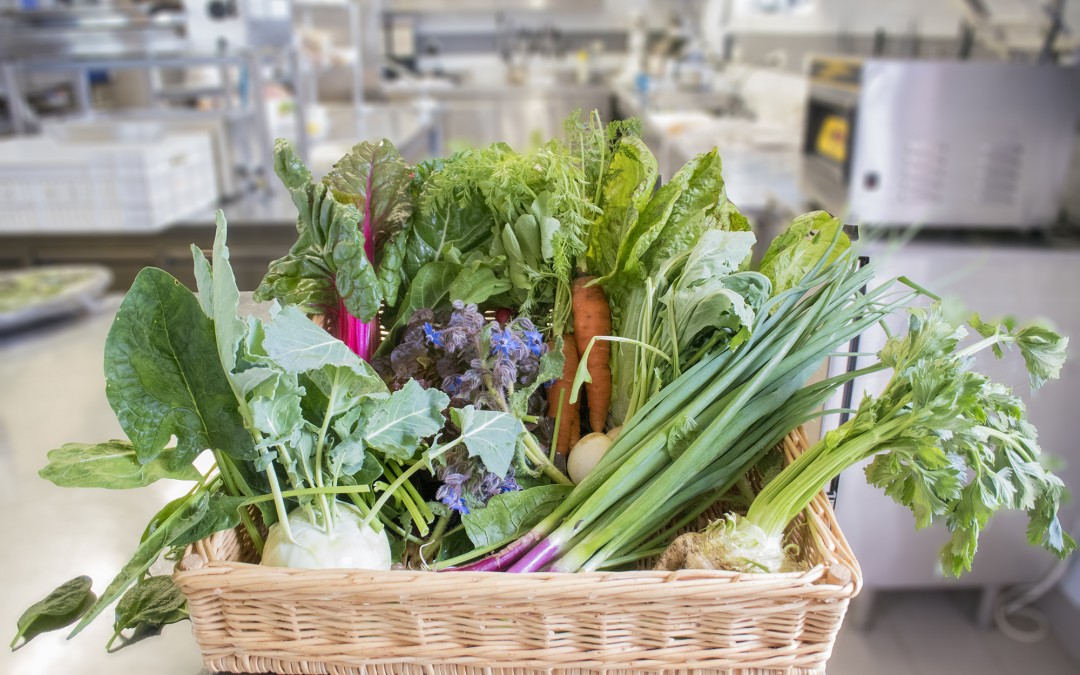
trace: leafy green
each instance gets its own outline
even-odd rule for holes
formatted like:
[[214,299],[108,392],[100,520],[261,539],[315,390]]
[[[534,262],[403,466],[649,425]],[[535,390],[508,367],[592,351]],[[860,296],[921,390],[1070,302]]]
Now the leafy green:
[[213,250],[214,262],[212,269],[199,247],[192,246],[200,304],[209,318],[214,321],[214,330],[221,366],[228,375],[237,367],[237,351],[247,331],[244,321],[237,316],[237,308],[239,304],[239,292],[229,259],[230,253],[226,244],[227,232],[227,222],[220,209],[216,215],[216,232]]
[[121,569],[103,593],[86,613],[71,634],[72,637],[80,632],[98,615],[121,596],[130,585],[140,579],[166,548],[179,545],[208,514],[210,497],[207,492],[201,491],[165,506],[160,517],[156,516],[152,522],[156,526],[147,531],[132,557]]
[[[390,326],[391,337],[407,324],[413,313],[421,308],[442,309],[450,305],[450,289],[464,269],[460,264],[447,261],[432,261],[423,266],[413,279],[406,297],[399,308],[395,319]],[[383,342],[380,353],[386,352],[393,347],[394,339],[389,339]]]
[[280,138],[275,145],[275,167],[281,180],[286,184],[299,213],[297,224],[298,237],[287,255],[272,262],[266,275],[254,294],[257,300],[277,299],[286,304],[300,306],[307,312],[320,314],[336,310],[340,301],[350,313],[363,321],[370,321],[377,313],[384,298],[377,272],[364,253],[365,238],[360,228],[362,215],[354,206],[336,201],[325,185],[312,183],[310,173],[301,163],[288,143]]
[[409,278],[415,278],[423,267],[429,263],[443,261],[458,262],[472,252],[487,248],[495,222],[490,211],[481,197],[477,195],[460,202],[432,203],[421,209],[413,216],[413,222],[404,252],[404,271]]
[[112,489],[126,489],[143,487],[161,479],[195,481],[201,478],[200,473],[189,463],[170,468],[173,449],[167,447],[152,460],[144,464],[139,461],[135,450],[129,442],[121,440],[112,440],[98,444],[69,443],[48,452],[49,463],[38,472],[40,476],[61,487],[98,487]]
[[182,592],[169,575],[147,577],[127,592],[116,605],[114,627],[116,633],[129,629],[136,629],[143,625],[159,627],[165,625],[179,622],[188,618],[186,600]]
[[658,167],[656,159],[640,138],[629,136],[620,140],[610,161],[601,193],[600,206],[603,212],[598,216],[591,229],[587,258],[589,274],[603,276],[614,272],[620,244],[627,233],[634,226],[640,212],[647,205],[658,176]]
[[558,506],[572,490],[572,486],[556,485],[544,485],[520,491],[508,492],[492,497],[482,509],[475,510],[462,516],[462,523],[475,548],[483,548],[494,545],[520,535],[539,522]]
[[386,400],[371,401],[356,410],[357,425],[351,434],[363,439],[364,444],[378,450],[387,456],[403,460],[411,459],[416,456],[422,440],[438,433],[444,425],[443,411],[449,404],[449,397],[437,389],[424,389],[414,380],[409,380],[403,388],[395,392]]
[[408,233],[406,228],[413,206],[408,189],[412,179],[410,169],[389,140],[384,139],[376,144],[364,142],[355,145],[333,168],[323,181],[338,201],[353,204],[362,215],[360,223],[365,241],[370,240],[371,257],[376,268],[382,294],[389,307],[395,305],[401,279]]
[[510,290],[513,286],[509,281],[499,278],[488,262],[484,260],[475,260],[466,264],[459,272],[449,287],[448,296],[451,300],[459,300],[467,304],[481,304],[496,296],[503,294]]
[[108,337],[105,350],[106,394],[119,422],[130,440],[140,462],[150,462],[161,454],[172,435],[177,439],[175,450],[169,453],[168,468],[174,471],[189,463],[205,448],[219,450],[236,459],[253,459],[256,453],[238,410],[238,404],[219,360],[213,323],[203,312],[196,298],[173,277],[160,269],[146,268],[137,277],[121,305]]
[[787,229],[772,241],[761,261],[759,271],[770,279],[774,294],[778,294],[799,284],[809,271],[819,264],[831,247],[826,263],[832,262],[851,245],[847,235],[843,233],[840,220],[823,211],[817,211],[798,216]]
[[[35,603],[22,613],[17,622],[17,632],[11,644],[13,650],[19,648],[40,634],[66,627],[84,615],[95,602],[96,597],[91,590],[92,580],[87,576],[80,576],[62,584],[43,599]],[[23,642],[18,644],[21,637]]]
[[502,477],[507,474],[515,454],[519,437],[525,431],[520,419],[509,413],[481,410],[471,405],[462,408],[450,408],[451,421],[461,429],[461,438],[467,448],[469,456],[479,456],[488,471]]

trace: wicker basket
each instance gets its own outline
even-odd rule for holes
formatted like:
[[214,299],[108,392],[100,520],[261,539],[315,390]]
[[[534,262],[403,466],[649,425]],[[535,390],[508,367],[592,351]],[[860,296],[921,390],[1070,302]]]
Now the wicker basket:
[[[752,574],[687,570],[562,574],[442,573],[399,571],[297,570],[252,565],[254,553],[239,530],[219,533],[193,546],[176,581],[187,596],[195,635],[208,670],[249,673],[424,674],[628,673],[632,672],[790,674],[823,673],[849,601],[861,587],[861,572],[822,493],[789,532],[812,567],[806,573]],[[799,429],[783,442],[789,458],[806,447],[806,436]]]

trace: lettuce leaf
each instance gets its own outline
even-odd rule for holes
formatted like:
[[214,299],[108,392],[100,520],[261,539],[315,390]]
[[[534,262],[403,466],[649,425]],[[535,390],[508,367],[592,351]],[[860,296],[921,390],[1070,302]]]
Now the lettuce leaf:
[[773,285],[773,293],[778,294],[800,284],[807,273],[817,265],[828,252],[826,264],[834,260],[850,247],[850,240],[843,232],[840,220],[823,211],[817,211],[798,216],[787,229],[773,240],[761,261],[759,271],[770,279]]
[[628,231],[632,229],[639,216],[639,212],[647,205],[658,177],[658,161],[640,138],[629,136],[620,140],[611,159],[602,189],[599,207],[604,211],[596,219],[591,229],[587,257],[588,272],[595,276],[605,276],[614,271],[621,242]]

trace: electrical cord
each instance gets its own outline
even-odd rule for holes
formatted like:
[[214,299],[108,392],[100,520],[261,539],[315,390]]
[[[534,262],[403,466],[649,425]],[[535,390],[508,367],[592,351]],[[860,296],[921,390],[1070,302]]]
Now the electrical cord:
[[[1043,640],[1050,635],[1050,623],[1044,612],[1029,606],[1050,591],[1068,571],[1070,559],[1056,561],[1052,569],[1040,580],[1032,584],[1022,584],[1003,590],[995,603],[993,619],[998,630],[1011,639],[1024,643],[1035,643]],[[1018,617],[1032,624],[1031,628],[1022,627],[1015,622]],[[1074,520],[1073,532],[1080,531],[1080,516]]]

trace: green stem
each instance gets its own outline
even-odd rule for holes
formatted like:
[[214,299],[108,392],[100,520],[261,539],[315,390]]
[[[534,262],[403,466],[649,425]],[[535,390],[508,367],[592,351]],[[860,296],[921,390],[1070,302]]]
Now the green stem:
[[[279,493],[281,497],[286,499],[300,496],[321,495],[356,494],[370,492],[370,487],[366,485],[354,485],[352,486],[341,486],[306,488],[302,488],[290,490],[284,490]],[[244,500],[243,505],[252,505],[276,499],[274,494],[263,495],[254,496]]]
[[[563,414],[563,406],[565,399],[566,391],[565,387],[560,387],[557,404],[557,409],[555,417],[555,428],[552,441],[550,445],[548,457],[548,462],[553,464],[555,460],[555,456],[561,434],[560,432]],[[569,448],[567,448],[567,453],[569,452]]]
[[540,467],[541,471],[555,482],[559,484],[573,486],[573,482],[556,467],[543,452],[535,438],[532,434],[526,431],[524,437],[523,446],[524,444],[526,457],[536,465]]
[[[315,472],[314,479],[316,487],[323,487],[322,465],[325,442],[331,419],[334,413],[332,402],[336,396],[336,392],[338,385],[336,374],[332,385],[323,421],[318,433],[315,451]],[[324,495],[320,494],[318,498],[319,505],[322,512],[327,532],[333,532],[333,515],[328,501]]]
[[364,525],[370,525],[371,520],[376,516],[391,497],[410,477],[422,468],[430,465],[432,461],[459,444],[465,439],[462,435],[458,438],[440,447],[429,449],[420,458],[401,473],[387,488],[372,507],[371,511],[364,520]]

